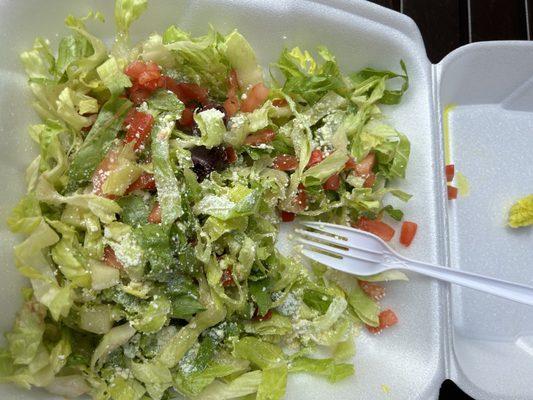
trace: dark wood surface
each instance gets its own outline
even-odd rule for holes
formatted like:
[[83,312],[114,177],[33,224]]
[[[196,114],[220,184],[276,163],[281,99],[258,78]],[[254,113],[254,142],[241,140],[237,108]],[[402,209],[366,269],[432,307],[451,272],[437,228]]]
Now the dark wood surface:
[[[438,63],[443,57],[456,48],[471,42],[491,40],[529,40],[533,35],[533,0],[370,0],[372,2],[405,14],[412,18],[417,24],[422,34],[429,59],[434,63]],[[452,381],[448,380],[443,383],[440,393],[440,400],[462,400],[473,399],[461,391]]]
[[493,40],[529,40],[532,35],[533,19],[533,0],[370,0],[372,2],[405,14],[411,17],[417,24],[422,34],[429,59],[434,63],[438,62],[447,54],[454,49],[470,42]]

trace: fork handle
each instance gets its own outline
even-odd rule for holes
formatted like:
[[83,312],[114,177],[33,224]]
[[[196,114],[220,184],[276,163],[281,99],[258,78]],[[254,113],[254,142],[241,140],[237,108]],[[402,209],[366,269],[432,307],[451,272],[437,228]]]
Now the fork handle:
[[524,304],[533,305],[533,287],[528,286],[484,276],[473,273],[443,267],[411,260],[405,261],[401,260],[395,261],[391,264],[400,265],[404,269],[415,272],[438,279],[480,291],[488,293]]

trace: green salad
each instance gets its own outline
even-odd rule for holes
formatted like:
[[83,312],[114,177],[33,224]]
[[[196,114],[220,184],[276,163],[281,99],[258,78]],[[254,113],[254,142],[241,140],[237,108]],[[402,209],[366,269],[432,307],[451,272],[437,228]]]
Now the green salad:
[[399,73],[368,68],[344,76],[331,52],[319,46],[316,56],[299,48],[285,49],[266,72],[259,66],[251,45],[236,30],[224,36],[211,28],[205,36],[195,37],[175,26],[130,46],[129,27],[147,7],[146,0],[116,0],[115,8],[117,35],[111,50],[85,26],[99,21],[101,14],[65,18],[70,35],[60,38],[57,51],[52,51],[47,40],[40,38],[21,57],[41,122],[28,129],[41,151],[26,171],[28,190],[8,219],[10,230],[25,237],[15,248],[16,267],[32,284],[23,291],[24,303],[0,353],[0,382],[11,382],[26,388],[39,387],[70,399],[86,394],[96,400],[201,399],[283,399],[289,373],[310,373],[334,383],[353,374],[354,339],[361,326],[377,333],[397,322],[396,314],[378,305],[385,289],[374,282],[406,278],[401,272],[389,272],[360,280],[317,264],[303,265],[295,245],[293,254],[283,255],[275,248],[280,227],[297,216],[359,227],[390,240],[394,232],[385,219],[402,220],[403,212],[383,202],[389,194],[407,202],[409,195],[390,186],[395,179],[404,177],[410,150],[408,138],[386,123],[379,106],[398,104],[409,83],[403,62]]

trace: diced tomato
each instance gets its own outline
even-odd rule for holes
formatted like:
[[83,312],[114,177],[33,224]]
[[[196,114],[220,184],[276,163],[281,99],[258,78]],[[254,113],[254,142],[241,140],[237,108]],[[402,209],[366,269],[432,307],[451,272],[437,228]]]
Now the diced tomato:
[[283,222],[289,222],[294,221],[295,217],[295,214],[291,212],[285,211],[281,211],[281,218]]
[[385,293],[385,290],[381,285],[362,280],[359,280],[359,285],[364,292],[370,297],[375,300],[380,300],[384,297]]
[[355,169],[357,165],[355,161],[351,156],[346,163],[344,168],[348,170],[353,170]]
[[376,180],[376,176],[372,171],[365,180],[363,184],[363,187],[367,188],[371,188],[374,184]]
[[223,105],[225,112],[226,116],[230,118],[234,115],[236,114],[239,109],[239,102],[237,96],[231,96],[233,97],[229,97],[224,101]]
[[272,105],[276,107],[284,107],[288,105],[288,103],[286,99],[278,98],[279,99],[275,99],[272,101]]
[[228,145],[225,149],[226,156],[227,162],[231,164],[237,161],[237,154],[234,148],[230,145]]
[[137,60],[133,62],[126,67],[125,72],[133,81],[143,88],[150,90],[155,90],[159,85],[160,80],[161,76],[161,72],[158,65],[153,62],[145,62]]
[[294,202],[298,206],[302,209],[305,209],[307,206],[307,194],[305,190],[305,187],[301,184],[299,184],[298,188],[298,192]]
[[155,202],[155,203],[147,219],[149,223],[153,224],[157,224],[161,223],[161,208],[159,202]]
[[138,60],[131,62],[125,69],[125,74],[131,78],[133,80],[138,80],[141,73],[145,71],[146,67],[146,63],[142,61]]
[[238,77],[236,72],[233,68],[230,72],[228,79],[228,85],[227,98],[223,105],[225,112],[226,116],[229,118],[236,114],[239,109],[240,105],[238,97],[238,93],[239,87]]
[[390,241],[395,233],[393,228],[387,224],[381,221],[377,220],[373,220],[363,217],[362,216],[354,227],[369,232],[378,236],[385,241]]
[[230,266],[228,267],[222,271],[221,282],[222,286],[225,287],[232,286],[235,284],[232,273],[232,267]]
[[340,175],[338,174],[334,174],[327,179],[323,185],[324,190],[330,190],[335,191],[339,189],[340,185]]
[[398,318],[392,310],[388,309],[383,311],[379,314],[379,327],[374,327],[367,325],[367,329],[372,333],[376,334],[381,332],[382,330],[390,327],[398,323]]
[[448,198],[449,200],[453,200],[457,199],[458,191],[458,190],[456,187],[448,185],[447,188]]
[[233,90],[235,95],[237,93],[240,87],[240,86],[237,73],[235,69],[232,69],[228,77],[228,90]]
[[251,145],[253,146],[265,143],[269,143],[273,141],[276,135],[276,134],[273,130],[269,129],[267,129],[259,131],[247,136],[244,142],[247,145]]
[[306,167],[308,167],[308,168],[321,162],[324,158],[322,151],[320,149],[316,149],[311,152],[311,153],[309,161]]
[[112,247],[108,245],[104,247],[104,254],[103,259],[104,263],[111,267],[121,270],[124,268],[123,264],[119,261]]
[[129,98],[135,105],[139,105],[145,101],[149,98],[152,92],[152,90],[147,89],[135,83],[129,90]]
[[180,126],[189,127],[194,125],[194,108],[190,107],[186,107],[183,111],[179,121]]
[[375,163],[375,154],[373,153],[369,153],[361,162],[357,163],[355,167],[355,171],[358,176],[366,177],[367,176],[371,173]]
[[402,225],[400,239],[400,243],[406,247],[410,245],[413,240],[415,235],[417,231],[417,224],[413,222],[409,221],[405,221]]
[[[99,164],[95,170],[92,177],[93,193],[102,196],[103,194],[102,188],[110,172],[117,167],[119,150],[119,149],[115,147],[108,151],[108,152],[104,158]],[[109,197],[114,197],[112,196],[106,196]]]
[[193,103],[199,103],[203,105],[208,105],[208,93],[207,89],[203,88],[196,84],[192,83],[187,83],[181,82],[179,83],[173,79],[167,76],[163,76],[160,84],[165,88],[175,93],[178,98],[187,106],[195,105]]
[[132,118],[127,131],[125,138],[125,143],[135,142],[134,149],[137,150],[141,148],[146,140],[149,136],[151,132],[153,126],[154,120],[152,114],[136,111]]
[[273,162],[273,168],[276,169],[284,171],[294,171],[298,166],[298,160],[295,156],[291,155],[284,154],[276,156]]
[[137,112],[136,108],[134,107],[128,111],[128,112],[123,122],[123,127],[126,128],[130,125],[133,120],[135,115]]
[[124,194],[128,194],[137,190],[146,190],[151,191],[156,189],[155,178],[154,180],[154,175],[146,172],[143,172],[141,176],[130,185]]
[[445,166],[445,170],[447,182],[451,182],[453,180],[454,176],[454,164],[450,164]]
[[272,318],[272,310],[268,310],[265,314],[264,316],[260,316],[259,313],[259,309],[256,307],[254,314],[252,318],[254,321],[258,321],[260,322],[268,320]]
[[269,95],[270,90],[262,83],[257,83],[247,92],[246,97],[243,101],[241,105],[241,110],[244,112],[251,112],[258,108],[265,102]]

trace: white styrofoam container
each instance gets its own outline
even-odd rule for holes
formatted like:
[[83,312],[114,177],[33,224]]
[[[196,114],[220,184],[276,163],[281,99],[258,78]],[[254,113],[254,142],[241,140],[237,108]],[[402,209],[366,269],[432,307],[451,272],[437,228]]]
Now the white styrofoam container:
[[[409,68],[410,88],[399,106],[383,107],[393,125],[411,138],[412,154],[406,178],[400,187],[415,195],[405,208],[406,218],[420,223],[417,237],[410,249],[399,249],[409,257],[533,285],[533,230],[511,231],[505,227],[506,210],[514,199],[533,192],[533,42],[495,42],[467,45],[453,52],[436,66],[428,61],[420,33],[413,21],[404,15],[359,0],[242,0],[152,0],[147,11],[133,27],[133,40],[140,40],[153,31],[161,31],[173,23],[198,34],[205,32],[208,22],[224,33],[236,27],[249,39],[264,66],[276,59],[283,48],[296,45],[308,49],[324,44],[335,53],[344,72],[353,71],[366,66],[399,70],[398,61],[403,58]],[[400,317],[400,324],[379,337],[362,333],[357,342],[356,376],[334,385],[308,375],[290,376],[287,399],[436,399],[442,380],[451,378],[468,393],[477,399],[533,399],[533,309],[487,295],[446,285],[433,280],[413,275],[409,283],[391,283],[384,306],[392,306]],[[103,11],[109,21],[104,25],[91,24],[91,30],[104,39],[113,37],[112,1],[54,0],[0,0],[0,138],[0,175],[4,184],[0,206],[0,220],[5,221],[10,210],[24,192],[24,170],[37,151],[26,134],[26,125],[37,120],[29,105],[31,100],[18,54],[31,46],[34,38],[41,35],[55,41],[65,30],[62,19],[70,13],[80,15],[91,9]],[[0,227],[0,303],[1,307],[0,332],[9,330],[21,302],[19,288],[25,283],[14,267],[11,247],[18,241],[2,223]],[[450,116],[451,154],[457,169],[469,177],[471,196],[447,203],[444,173],[443,108],[450,103],[458,104]],[[53,399],[41,391],[27,392],[12,386],[0,385],[0,399]]]

